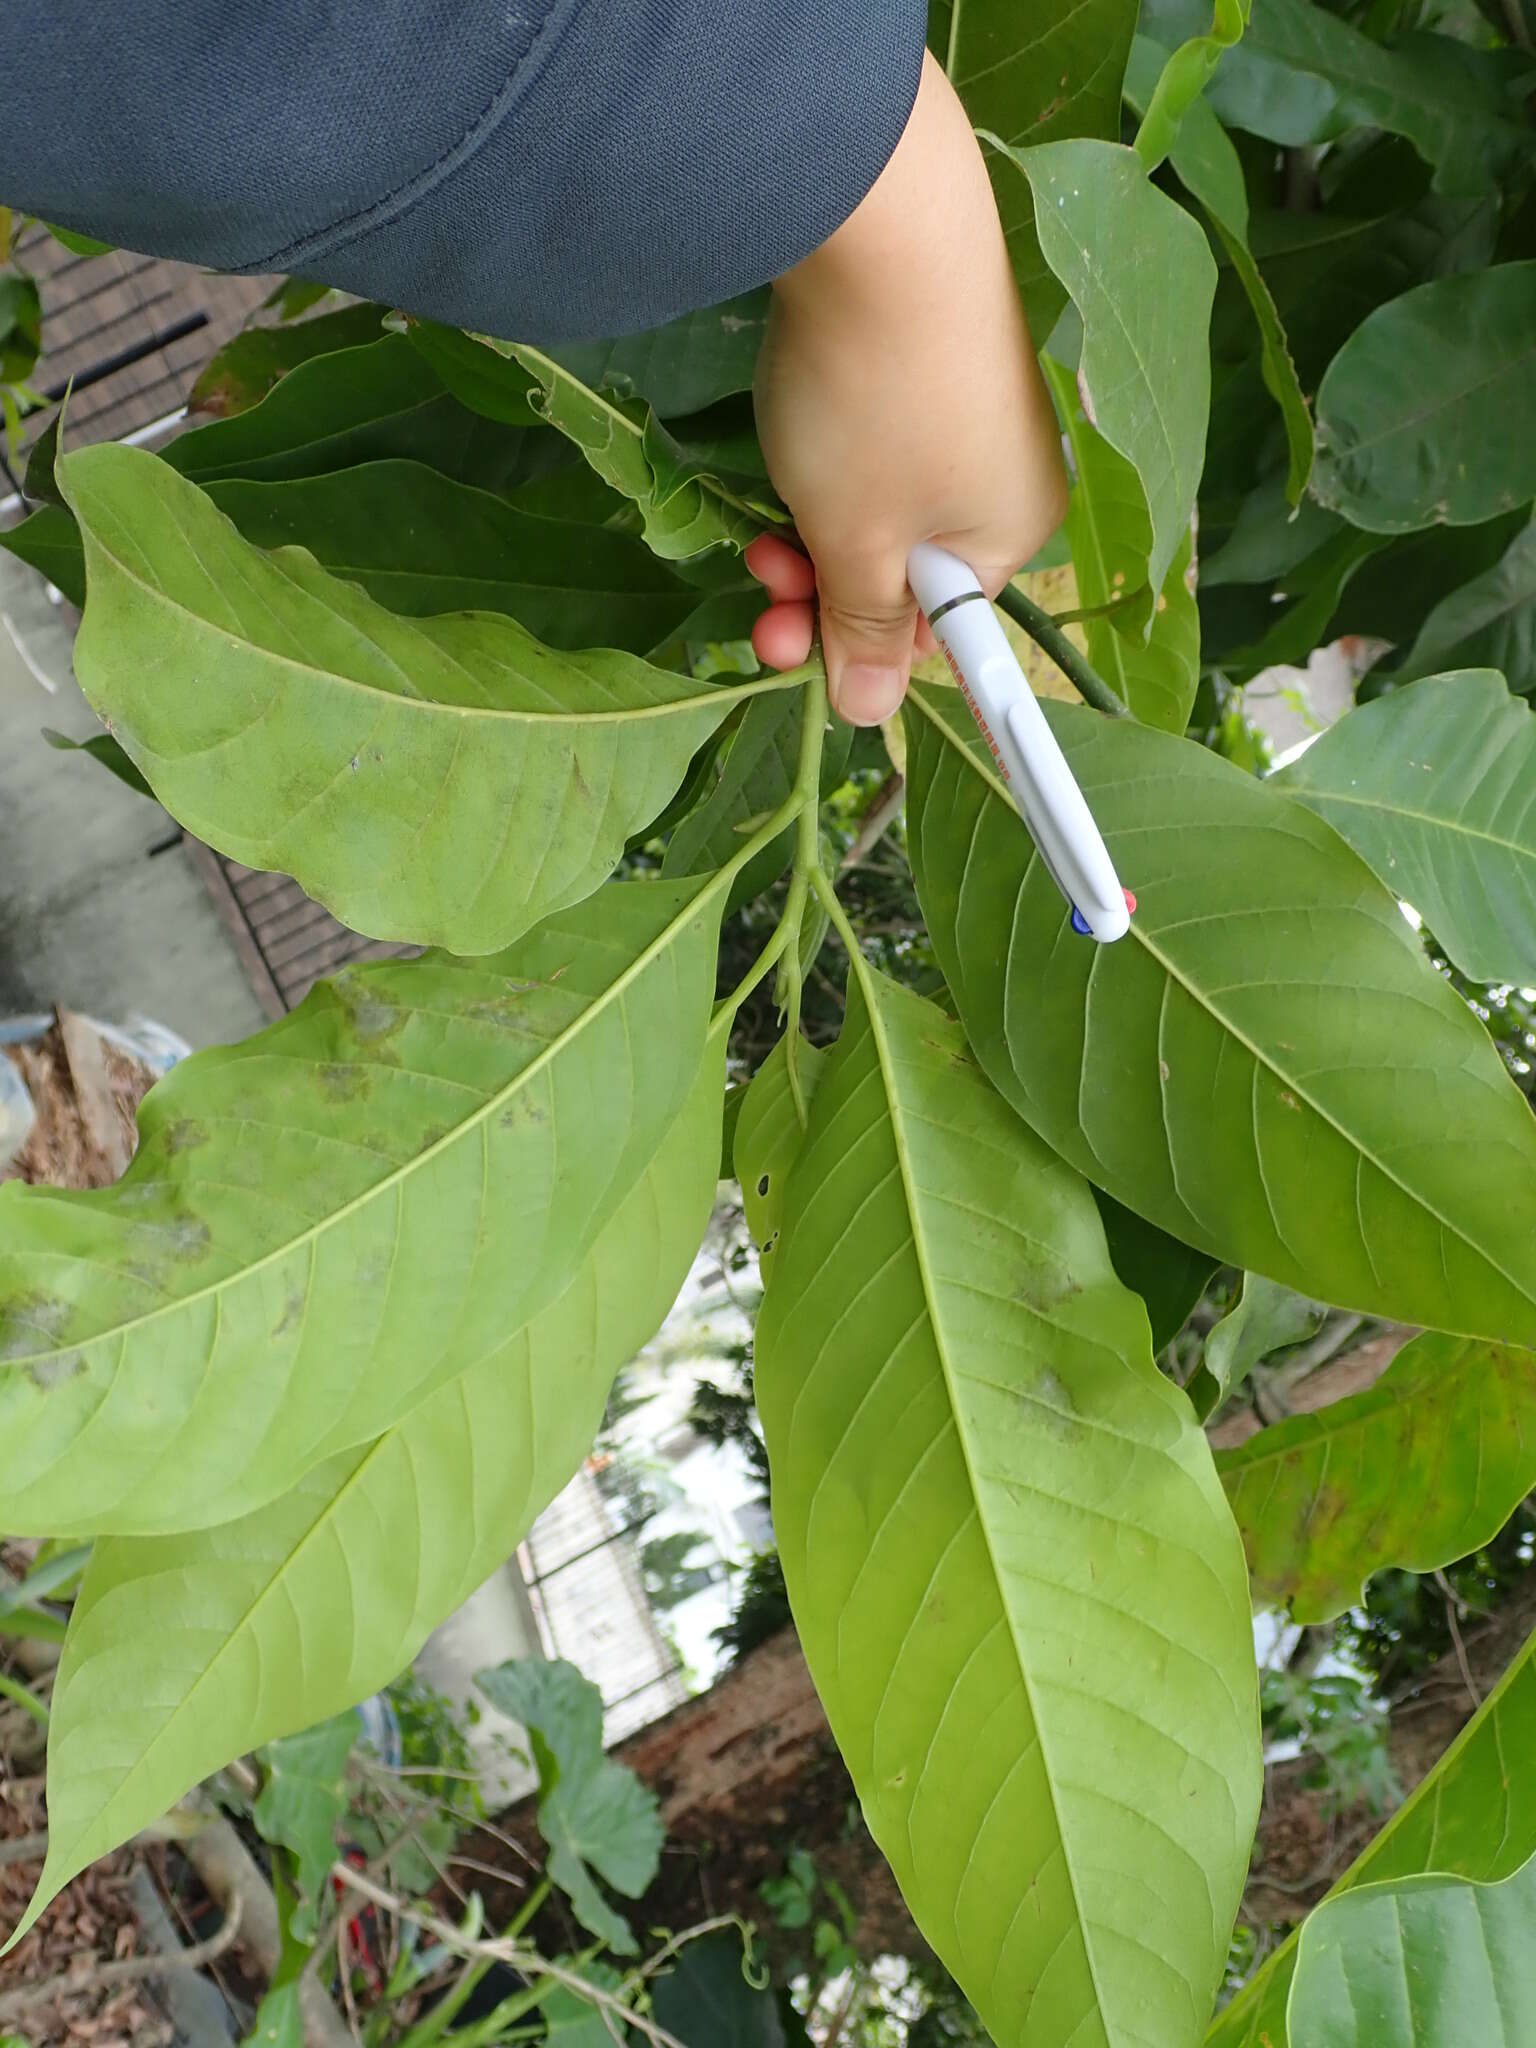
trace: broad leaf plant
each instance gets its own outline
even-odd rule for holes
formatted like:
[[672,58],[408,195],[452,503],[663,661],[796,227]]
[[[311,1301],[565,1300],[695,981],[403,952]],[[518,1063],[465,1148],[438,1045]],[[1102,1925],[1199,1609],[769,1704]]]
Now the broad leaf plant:
[[[1081,940],[954,688],[920,675],[886,744],[906,779],[905,848],[937,970],[921,989],[878,966],[827,857],[820,807],[850,773],[820,664],[762,674],[740,649],[753,604],[739,549],[782,520],[750,426],[761,294],[632,340],[551,351],[353,306],[234,343],[199,382],[206,421],[157,454],[47,435],[28,471],[38,509],[2,541],[84,606],[76,670],[126,769],[215,849],[289,874],[354,928],[427,950],[343,972],[254,1039],[190,1058],[147,1098],[131,1169],[106,1191],[0,1190],[0,1528],[94,1544],[52,1694],[48,1864],[24,1927],[74,1874],[236,1755],[335,1716],[386,1681],[519,1540],[585,1456],[617,1369],[658,1327],[696,1252],[721,1171],[723,1102],[765,1283],[755,1375],[785,1577],[806,1657],[869,1822],[921,1929],[1004,2048],[1299,2048],[1335,2040],[1382,1916],[1440,1955],[1522,1910],[1536,1831],[1536,1665],[1531,1644],[1318,1915],[1213,2020],[1261,1794],[1252,1601],[1324,1618],[1389,1563],[1432,1570],[1489,1537],[1536,1479],[1536,1120],[1486,1027],[1427,950],[1406,901],[1455,969],[1497,989],[1536,979],[1536,157],[1530,0],[1448,5],[1162,0],[937,0],[931,36],[986,142],[1015,267],[1071,452],[1072,646],[1021,588],[1004,595],[1079,683],[1046,709],[1138,907],[1120,944]],[[1299,1296],[1423,1330],[1370,1391],[1214,1457],[1202,1422]],[[1260,776],[1239,693],[1258,672],[1347,632],[1386,643],[1354,709],[1279,773]],[[1242,1313],[1187,1392],[1159,1355],[1218,1261],[1245,1273]],[[800,1028],[808,978],[842,957],[842,1032],[821,1049]],[[734,1047],[741,1006],[771,986],[784,1035],[750,1074]],[[730,986],[721,935],[754,914],[769,936]]]

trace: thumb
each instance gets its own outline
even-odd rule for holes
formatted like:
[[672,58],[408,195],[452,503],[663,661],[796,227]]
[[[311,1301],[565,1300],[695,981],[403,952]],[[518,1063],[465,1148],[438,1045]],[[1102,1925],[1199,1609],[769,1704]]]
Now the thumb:
[[874,726],[895,713],[906,691],[913,653],[917,606],[907,585],[904,562],[844,564],[817,560],[821,634],[828,675],[829,696],[833,709],[854,726]]

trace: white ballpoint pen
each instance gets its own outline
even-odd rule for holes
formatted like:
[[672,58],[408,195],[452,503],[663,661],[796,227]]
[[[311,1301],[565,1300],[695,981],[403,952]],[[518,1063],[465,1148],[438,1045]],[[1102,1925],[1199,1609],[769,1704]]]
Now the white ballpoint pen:
[[932,543],[919,543],[908,556],[908,580],[1045,865],[1070,906],[1074,929],[1105,944],[1127,933],[1136,898],[1123,889],[1089,807],[1030,688],[998,618],[971,568],[955,555]]

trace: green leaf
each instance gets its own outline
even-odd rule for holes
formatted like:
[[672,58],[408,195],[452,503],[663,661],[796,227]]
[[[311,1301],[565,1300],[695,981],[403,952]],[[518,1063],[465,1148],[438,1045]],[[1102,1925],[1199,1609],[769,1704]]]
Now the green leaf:
[[1216,272],[1205,237],[1187,213],[1149,182],[1135,151],[1105,142],[1070,141],[1005,152],[1031,184],[1042,253],[1078,308],[1084,330],[1079,379],[1086,409],[1097,432],[1133,466],[1140,480],[1151,528],[1148,581],[1158,595],[1188,530],[1202,464],[1211,388],[1207,332]]
[[50,223],[44,223],[49,234],[73,254],[88,257],[112,253],[114,245],[74,230]]
[[292,1853],[297,1894],[290,1917],[291,1932],[300,1940],[313,1937],[329,1871],[337,1855],[336,1829],[349,1804],[346,1783],[348,1761],[360,1730],[356,1712],[351,1710],[263,1746],[261,1758],[267,1776],[251,1812],[256,1827],[265,1840]]
[[679,1114],[559,1297],[370,1444],[331,1458],[266,1507],[203,1532],[98,1541],[51,1699],[49,1864],[19,1934],[77,1871],[136,1832],[233,1756],[348,1708],[405,1669],[429,1633],[509,1556],[588,1452],[617,1370],[655,1333],[683,1281],[707,1222],[716,1182],[725,1034],[717,1033]]
[[1313,649],[1327,642],[1329,624],[1336,618],[1352,578],[1387,544],[1381,537],[1342,526],[1284,580],[1281,593],[1292,601],[1272,608],[1276,615],[1258,640],[1248,645],[1222,651],[1219,658],[1221,669],[1233,682],[1247,682],[1276,664],[1304,665]]
[[1465,525],[1488,519],[1528,501],[1536,488],[1536,266],[1536,261],[1434,279],[1379,308],[1362,323],[1333,360],[1319,390],[1317,463],[1312,488],[1320,501],[1371,532],[1396,533],[1433,524]]
[[[1531,1754],[1536,1741],[1536,1638],[1534,1634],[1520,1649],[1497,1686],[1445,1754],[1329,1894],[1330,1901],[1366,1885],[1427,1873],[1439,1873],[1491,1884],[1511,1875],[1536,1852],[1536,1774],[1510,1764]],[[1207,2037],[1207,2048],[1288,2048],[1310,2048],[1306,2037],[1286,2034],[1286,2002],[1298,1956],[1294,1933],[1269,1959],[1217,2019]]]
[[1476,2042],[1479,2048],[1522,2048],[1536,2037],[1536,1858],[1496,1886],[1453,1877],[1423,1876],[1359,1888],[1320,1907],[1303,1924],[1286,2019],[1289,2038],[1310,2048],[1442,2048],[1454,2041]]
[[55,467],[60,451],[59,443],[64,420],[65,405],[61,404],[46,428],[37,438],[29,451],[25,474],[25,496],[39,504],[63,505],[55,475]]
[[206,494],[250,542],[266,550],[293,545],[306,547],[326,570],[358,583],[377,603],[403,616],[422,617],[467,610],[495,611],[513,617],[548,647],[575,650],[602,646],[644,654],[674,634],[697,607],[700,594],[653,557],[638,537],[538,515],[412,462],[388,459],[313,478],[259,484],[240,480],[211,483]]
[[639,1898],[656,1875],[664,1836],[657,1800],[632,1771],[603,1755],[603,1703],[600,1691],[568,1662],[526,1657],[477,1673],[476,1684],[494,1706],[527,1729],[539,1775],[538,1825],[549,1849],[548,1876],[568,1895],[579,1923],[617,1954],[632,1955],[639,1949],[628,1923],[607,1903],[593,1877],[594,1872],[626,1897]]
[[1288,1348],[1317,1333],[1327,1315],[1327,1305],[1254,1273],[1244,1274],[1238,1299],[1209,1333],[1203,1352],[1198,1388],[1191,1390],[1196,1413],[1204,1420],[1232,1392],[1241,1386],[1256,1365],[1277,1351]]
[[332,287],[310,280],[297,277],[288,277],[281,280],[262,302],[262,310],[275,310],[281,320],[294,320],[330,296]]
[[1219,1258],[1342,1306],[1498,1341],[1536,1342],[1536,1285],[1528,1223],[1536,1197],[1536,1122],[1480,1025],[1428,962],[1393,898],[1328,826],[1296,802],[1196,745],[1074,706],[1047,704],[1046,712],[1138,907],[1126,939],[1100,948],[1071,934],[1066,906],[968,731],[956,694],[918,686],[908,697],[908,844],[929,932],[970,1041],[994,1083],[1054,1148],[1128,1206]]
[[774,1989],[751,1982],[744,1973],[745,1955],[739,1934],[725,1930],[687,1944],[673,1969],[654,1981],[653,2006],[655,2020],[687,2048],[810,2048],[804,2025],[790,2008],[787,2018]]
[[1181,126],[1202,94],[1223,54],[1241,40],[1251,11],[1251,0],[1216,0],[1210,32],[1188,38],[1171,52],[1156,48],[1157,70],[1150,75],[1144,97],[1138,98],[1131,91],[1128,71],[1127,96],[1143,115],[1134,145],[1149,175],[1171,154],[1179,138]]
[[774,1523],[801,1644],[870,1825],[922,1930],[1003,2048],[1041,2041],[1186,2048],[1209,2013],[1246,1867],[1260,1778],[1251,1636],[1242,1561],[1204,1441],[1181,1394],[1154,1369],[1142,1306],[1115,1280],[1089,1189],[1005,1109],[943,1012],[862,966],[850,982],[846,1024],[816,1092],[805,1148],[790,1173],[783,1239],[758,1321],[756,1389],[772,1466]]
[[1482,982],[1536,982],[1536,715],[1490,670],[1470,670],[1413,683],[1348,713],[1277,776],[1278,785],[1329,821],[1392,890],[1421,913],[1449,957],[1471,979]]
[[[739,724],[718,758],[701,799],[674,829],[662,866],[664,876],[706,873],[726,863],[744,844],[747,828],[783,804],[793,788],[798,764],[804,693],[798,691],[762,696],[746,705]],[[731,904],[742,904],[772,885],[788,866],[793,853],[794,827],[790,827],[744,866],[732,887]],[[854,730],[841,719],[828,716],[822,751],[821,790],[825,796],[846,778]]]
[[1435,166],[1435,190],[1447,194],[1483,194],[1532,157],[1531,140],[1522,129],[1518,100],[1495,85],[1472,51],[1450,37],[1424,34],[1405,36],[1391,49],[1309,0],[1265,0],[1254,12],[1244,41],[1222,60],[1207,94],[1222,121],[1289,147],[1332,141],[1361,126],[1404,136],[1425,161]]
[[421,622],[399,618],[297,549],[270,556],[251,546],[200,492],[145,452],[107,444],[69,454],[59,471],[86,541],[89,597],[74,656],[81,687],[176,819],[211,845],[252,867],[285,871],[347,924],[374,937],[441,943],[463,954],[488,953],[597,887],[616,865],[631,834],[655,816],[682,779],[693,754],[738,700],[780,687],[775,680],[717,689],[614,652],[552,653],[509,617],[474,613]]
[[126,1176],[110,1188],[88,1194],[12,1184],[0,1189],[0,1482],[8,1529],[18,1533],[169,1532],[240,1514],[279,1494],[320,1459],[372,1438],[557,1296],[649,1160],[695,1080],[713,986],[721,885],[617,884],[489,962],[437,955],[346,970],[283,1020],[240,1045],[200,1053],[176,1066],[140,1108],[140,1146]]
[[263,1996],[242,2048],[305,2048],[303,2015],[300,2003],[300,1988],[298,1982],[291,1982],[268,1990]]
[[427,361],[444,386],[464,404],[485,417],[518,427],[538,425],[540,416],[529,398],[536,384],[521,367],[485,338],[434,322],[412,318],[404,329],[410,342]]
[[72,517],[62,505],[43,504],[13,527],[0,529],[0,546],[38,570],[76,607],[83,607],[85,595],[83,556],[79,536]]
[[277,326],[249,327],[237,334],[211,357],[197,377],[186,400],[189,413],[225,418],[245,411],[264,398],[283,376],[306,360],[340,349],[360,347],[380,338],[383,307],[362,303],[304,321]]
[[683,560],[725,543],[740,548],[777,520],[770,497],[748,485],[741,490],[694,463],[642,402],[609,397],[594,391],[552,356],[525,345],[507,345],[509,354],[535,379],[539,393],[532,401],[542,417],[576,445],[599,478],[638,506],[648,546],[666,560]]
[[704,410],[724,398],[752,390],[756,363],[768,320],[771,293],[765,288],[683,315],[660,327],[619,339],[555,346],[549,353],[591,389],[634,395],[645,401],[660,419],[670,419]]
[[29,275],[13,270],[0,276],[0,384],[19,384],[29,376],[37,360],[41,346],[41,302],[36,282]]
[[1431,609],[1396,676],[1406,681],[1447,668],[1496,668],[1521,695],[1536,694],[1536,519],[1521,528],[1495,563],[1443,598]]
[[[778,1041],[752,1079],[738,1122],[734,1155],[735,1174],[742,1191],[744,1215],[759,1254],[765,1280],[780,1235],[790,1169],[805,1144],[805,1131],[792,1092],[787,1060],[791,1040],[786,1036]],[[804,1108],[808,1111],[826,1066],[827,1054],[802,1039],[796,1043],[796,1068]]]
[[[1094,134],[1110,141],[1118,136],[1120,81],[1136,20],[1136,0],[1042,0],[1031,8],[1026,36],[1011,0],[935,0],[929,11],[929,43],[959,94],[974,127],[996,134],[1011,148]],[[1044,259],[1034,230],[1031,194],[1000,159],[992,164],[994,190],[1030,328],[1038,345],[1050,334],[1065,303],[1062,284]]]
[[54,750],[83,752],[97,761],[112,774],[138,794],[153,799],[154,792],[115,738],[107,734],[98,734],[84,741],[78,741],[52,728],[45,727],[40,729],[45,742]]
[[1470,1554],[1497,1534],[1536,1479],[1536,1356],[1526,1351],[1427,1332],[1400,1351],[1385,1375],[1366,1391],[1312,1413],[1289,1417],[1216,1457],[1248,1553],[1256,1603],[1289,1606],[1300,1623],[1327,1621],[1359,1600],[1365,1581],[1392,1565],[1423,1574]]
[[[1136,145],[1140,153],[1144,135],[1165,154],[1185,187],[1204,208],[1241,283],[1259,327],[1263,382],[1281,410],[1288,450],[1286,498],[1293,507],[1302,499],[1313,464],[1314,438],[1311,417],[1274,299],[1248,244],[1249,214],[1246,186],[1238,152],[1205,99],[1193,97],[1166,140],[1152,110],[1168,79],[1177,77],[1175,59],[1213,39],[1199,38],[1171,57],[1148,37],[1136,36],[1126,77],[1126,101],[1145,113]],[[1223,0],[1221,8],[1241,30],[1240,0]]]
[[388,334],[366,346],[333,350],[298,364],[257,404],[229,419],[214,421],[176,438],[164,458],[180,473],[198,481],[239,476],[256,482],[315,475],[360,462],[395,457],[420,460],[461,481],[495,489],[515,480],[529,442],[546,438],[531,431],[497,427],[453,397],[405,336]]
[[1151,1327],[1154,1352],[1160,1352],[1177,1336],[1211,1280],[1217,1263],[1212,1256],[1178,1240],[1096,1188],[1094,1193],[1114,1270],[1123,1284],[1142,1298]]
[[1049,358],[1041,359],[1066,427],[1076,476],[1065,520],[1081,607],[1096,608],[1145,592],[1149,603],[1141,632],[1101,617],[1083,622],[1088,658],[1139,720],[1179,734],[1186,728],[1199,678],[1199,614],[1190,580],[1193,535],[1188,528],[1174,557],[1165,589],[1154,605],[1150,604],[1149,563],[1152,533],[1136,470],[1099,435],[1080,412],[1074,378]]

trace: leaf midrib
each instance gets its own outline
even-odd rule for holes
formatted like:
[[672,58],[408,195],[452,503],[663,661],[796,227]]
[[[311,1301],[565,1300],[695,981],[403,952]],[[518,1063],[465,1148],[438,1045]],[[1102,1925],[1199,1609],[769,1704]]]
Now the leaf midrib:
[[[1320,1121],[1335,1132],[1358,1158],[1366,1161],[1421,1212],[1428,1216],[1513,1287],[1518,1296],[1536,1305],[1536,1294],[1437,1210],[1422,1194],[1407,1185],[1315,1100],[1305,1084],[1287,1073],[1227,1017],[1198,987],[1190,983],[1133,917],[1128,932],[1177,986],[1263,1069],[1297,1095]],[[914,690],[911,699],[961,757],[1017,815],[1006,789],[976,759]],[[1020,829],[1028,834],[1021,818]]]
[[984,1542],[1040,1752],[1051,1803],[1052,1816],[1071,1893],[1074,1913],[1100,2022],[1108,2029],[1108,2009],[1098,1971],[1091,1922],[1083,1901],[1059,1804],[1054,1769],[1048,1758],[1045,1730],[995,1548],[987,1515],[980,1509],[983,1496],[967,1435],[938,1306],[938,1297],[919,1221],[920,1209],[911,1166],[910,1148],[897,1092],[892,1084],[894,1064],[868,966],[860,950],[855,950],[851,960],[859,978],[879,1064],[924,1300],[944,1378],[949,1407]]
[[311,1243],[404,1181],[439,1154],[460,1142],[573,1044],[590,1022],[607,1011],[670,945],[684,927],[721,887],[730,870],[722,868],[693,895],[655,938],[602,993],[506,1083],[431,1144],[409,1156],[378,1181],[252,1261],[190,1293],[177,1296],[137,1316],[120,1320],[77,1340],[34,1353],[8,1355],[4,1367],[21,1368],[143,1329],[168,1314],[177,1314],[246,1280],[301,1247]]
[[[241,650],[319,683],[361,693],[374,707],[385,704],[442,717],[454,716],[548,727],[572,725],[584,728],[608,724],[629,725],[798,687],[798,671],[772,675],[725,687],[707,685],[694,693],[638,708],[585,712],[524,711],[506,707],[451,704],[435,698],[407,696],[273,650],[220,625],[176,599],[134,569],[93,530],[89,541],[109,557],[116,569],[157,607],[193,621],[201,630]],[[389,613],[395,623],[415,628],[443,659],[453,661],[427,630],[435,621],[402,620]],[[547,649],[529,633],[531,643],[559,659],[559,651]],[[473,617],[474,612],[445,615],[447,619]],[[669,672],[651,668],[652,673],[669,678]],[[624,655],[648,668],[640,656]],[[489,612],[488,616],[502,620],[505,615]],[[334,573],[317,561],[325,574]]]
[[1452,832],[1507,850],[1523,859],[1536,862],[1536,844],[1526,844],[1480,828],[1471,827],[1454,818],[1415,810],[1405,805],[1349,794],[1323,783],[1279,784],[1300,801],[1349,805],[1412,821],[1438,830]]

